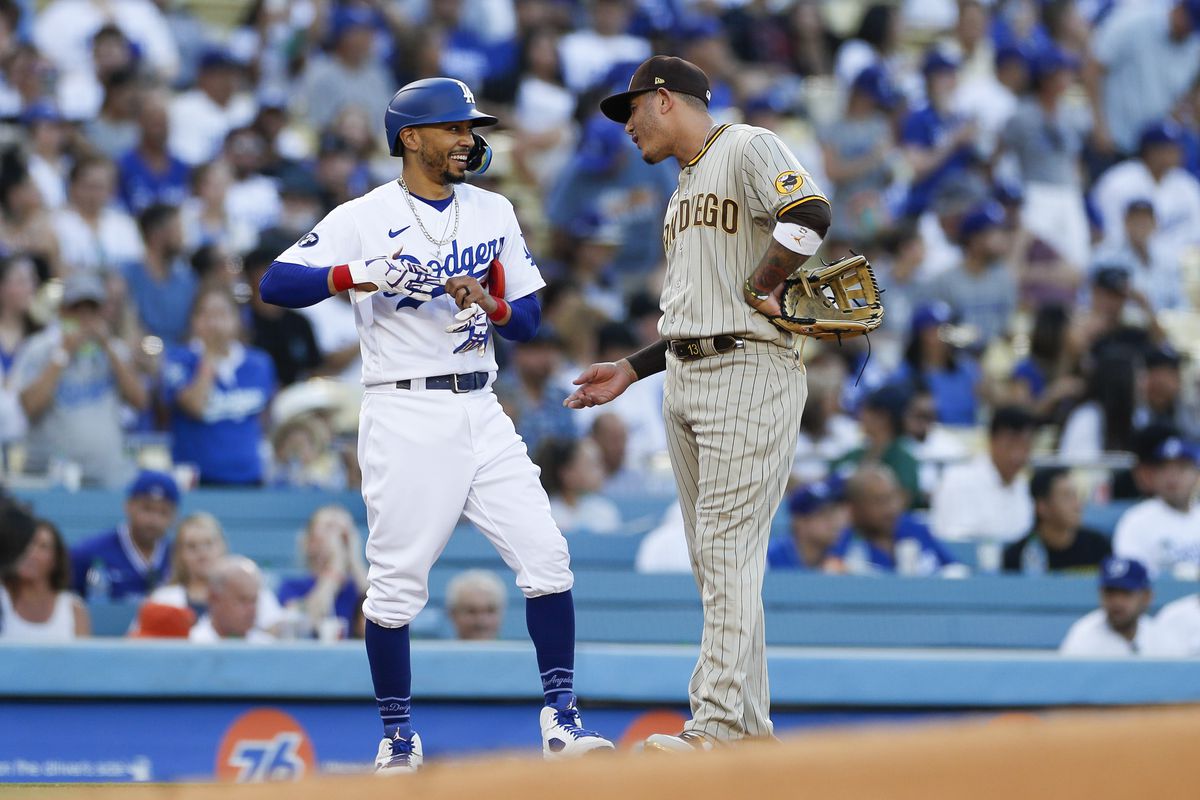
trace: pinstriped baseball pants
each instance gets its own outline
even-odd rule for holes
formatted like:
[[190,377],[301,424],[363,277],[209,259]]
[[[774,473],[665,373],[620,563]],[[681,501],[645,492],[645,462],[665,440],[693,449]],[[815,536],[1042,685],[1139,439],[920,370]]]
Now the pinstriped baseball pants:
[[699,657],[689,685],[692,719],[685,728],[721,741],[771,736],[762,589],[771,521],[785,490],[807,392],[804,367],[796,351],[764,342],[746,341],[746,349],[684,363],[669,354],[663,406],[670,456],[682,507],[691,564],[701,596],[704,620]]

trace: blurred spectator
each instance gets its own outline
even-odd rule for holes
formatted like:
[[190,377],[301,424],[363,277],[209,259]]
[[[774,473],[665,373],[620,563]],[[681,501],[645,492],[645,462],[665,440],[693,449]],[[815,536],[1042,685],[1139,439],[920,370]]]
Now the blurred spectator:
[[11,380],[29,424],[24,469],[26,473],[41,475],[70,463],[78,465],[79,478],[85,485],[118,486],[128,480],[131,470],[124,454],[120,417],[122,401],[137,410],[147,407],[147,393],[131,362],[130,354],[123,343],[111,335],[101,312],[106,292],[98,277],[82,273],[68,280],[63,291],[59,322],[30,338],[13,364]]
[[166,538],[174,522],[180,498],[178,487],[172,475],[143,469],[129,487],[125,507],[125,520],[111,530],[80,542],[71,549],[72,585],[74,591],[86,599],[140,599],[165,582],[169,575],[170,545]]
[[1043,423],[1060,424],[1065,420],[1068,409],[1085,391],[1084,381],[1076,372],[1076,359],[1070,348],[1069,330],[1070,316],[1063,306],[1055,304],[1041,307],[1037,310],[1029,343],[1029,354],[1014,366],[1008,389],[1009,403],[1028,407]]
[[885,69],[897,67],[894,61],[901,44],[903,33],[900,10],[892,3],[874,3],[864,9],[855,37],[845,40],[837,50],[834,74],[841,85],[849,86],[864,69],[873,66],[879,66]]
[[454,628],[456,639],[464,641],[488,641],[497,639],[506,606],[506,596],[504,584],[493,572],[481,569],[473,569],[460,573],[450,580],[446,590],[446,609]]
[[211,161],[218,153],[229,131],[250,123],[255,115],[254,99],[246,93],[239,91],[243,68],[227,51],[212,48],[200,58],[195,87],[176,96],[171,103],[169,113],[169,150],[187,164],[194,166]]
[[1181,655],[1194,658],[1200,656],[1200,594],[1191,594],[1165,605],[1154,618],[1159,632],[1177,648],[1181,649]]
[[979,125],[978,145],[983,153],[994,152],[1002,134],[1017,109],[1020,97],[1025,94],[1030,80],[1030,58],[1025,48],[1014,44],[1004,44],[995,49],[992,67],[988,72],[968,74],[960,84],[955,97],[955,107],[967,117],[977,120]]
[[1090,124],[1085,111],[1064,100],[1072,85],[1078,62],[1075,57],[1051,44],[1032,59],[1032,93],[1023,99],[1001,135],[999,149],[1014,154],[1025,194],[1024,223],[1026,228],[1047,242],[1076,269],[1082,269],[1089,260],[1090,236],[1082,195],[1081,155]]
[[1140,560],[1153,576],[1173,574],[1176,578],[1194,580],[1200,577],[1200,505],[1193,500],[1200,475],[1197,467],[1200,462],[1200,452],[1194,444],[1177,437],[1170,437],[1159,444],[1146,466],[1153,497],[1133,505],[1118,519],[1113,538],[1113,551],[1121,557]]
[[71,569],[68,554],[60,533],[53,524],[39,519],[32,539],[14,565],[0,572],[3,579],[0,585],[0,641],[33,641],[47,643],[63,642],[91,635],[90,614],[79,596],[71,591]]
[[249,307],[249,344],[266,352],[271,358],[280,386],[284,387],[314,372],[321,363],[322,359],[311,324],[304,316],[292,310],[263,302],[259,283],[274,259],[275,250],[257,249],[247,254],[243,261],[244,276],[251,291]]
[[321,302],[298,310],[310,323],[320,351],[323,355],[323,362],[318,370],[319,374],[335,376],[340,381],[355,384],[361,383],[362,376],[361,345],[353,308],[348,293],[338,293],[331,302]]
[[348,107],[357,107],[374,116],[380,114],[394,93],[393,82],[381,63],[374,49],[375,15],[370,9],[360,6],[342,5],[333,12],[331,46],[328,54],[319,54],[311,59],[301,79],[297,96],[306,99],[305,112],[307,120],[314,130],[324,130]]
[[552,518],[563,533],[593,533],[602,534],[619,532],[621,521],[620,513],[612,501],[598,494],[603,485],[604,471],[599,448],[591,438],[566,439],[544,438],[535,451],[535,462],[541,470],[541,481],[549,498]]
[[280,216],[281,203],[276,180],[262,174],[267,148],[265,137],[254,127],[242,127],[230,131],[225,140],[223,152],[225,160],[231,165],[233,179],[226,196],[226,212],[233,217],[247,221],[259,232],[277,225]]
[[[1024,190],[1016,183],[1004,179],[993,183],[992,194],[1004,210],[1003,230],[1010,241],[1010,255],[1016,269],[1020,306],[1025,309],[1055,304],[1070,306],[1075,304],[1084,273],[1079,264],[1068,261],[1055,246],[1026,227],[1024,221],[1026,217]],[[1093,241],[1090,219],[1087,214],[1085,201],[1085,229],[1089,235],[1088,247]]]
[[1017,307],[1017,278],[1012,260],[1011,243],[1003,228],[1004,212],[997,202],[990,201],[970,211],[963,220],[958,231],[963,254],[961,263],[940,275],[931,287],[933,296],[946,302],[957,319],[978,330],[977,347],[981,350],[990,342],[1005,335]]
[[288,612],[288,618],[294,635],[302,638],[315,636],[322,639],[347,638],[359,599],[367,589],[367,566],[365,562],[363,541],[349,512],[339,505],[327,505],[316,510],[309,519],[301,541],[307,575],[283,580],[277,590],[278,599]]
[[[1136,156],[1113,166],[1098,177],[1092,191],[1095,202],[1102,216],[1106,245],[1118,247],[1126,243],[1125,214],[1134,200],[1147,200],[1151,203],[1157,223],[1155,238],[1163,242],[1166,254],[1177,258],[1182,247],[1200,241],[1200,181],[1182,168],[1182,132],[1175,122],[1159,122],[1150,125],[1141,132]],[[1194,38],[1200,49],[1200,35]]]
[[966,460],[969,452],[962,439],[937,422],[937,411],[933,395],[927,386],[918,384],[909,400],[904,419],[904,430],[911,451],[919,466],[919,483],[921,495],[931,497],[937,486],[943,471],[949,466]]
[[30,314],[37,286],[34,264],[26,256],[0,256],[0,445],[20,439],[26,432],[26,421],[14,382],[10,380],[17,355],[41,328]]
[[1180,655],[1182,650],[1156,626],[1156,622],[1147,614],[1152,598],[1150,578],[1145,567],[1138,560],[1110,557],[1103,562],[1099,578],[1101,608],[1089,613],[1072,625],[1059,648],[1061,655],[1111,658],[1127,656],[1158,657]]
[[1105,452],[1132,450],[1133,416],[1136,393],[1136,369],[1129,355],[1123,356],[1118,353],[1109,355],[1095,361],[1087,372],[1085,392],[1068,416],[1061,430],[1058,451],[1061,456],[1076,461],[1096,460]]
[[318,379],[293,384],[280,391],[273,400],[271,409],[273,462],[270,471],[270,485],[339,490],[358,486],[361,480],[354,441],[337,436],[336,417],[351,402],[356,408],[361,389],[345,387],[346,391],[339,391],[339,384]]
[[792,469],[792,478],[802,482],[811,482],[826,477],[831,464],[862,445],[863,433],[855,420],[842,411],[840,399],[845,370],[840,361],[835,362],[809,363],[808,368],[808,394],[801,420],[801,428]]
[[884,197],[893,179],[895,148],[889,112],[901,99],[880,65],[874,65],[863,69],[853,81],[842,117],[832,122],[822,133],[821,140],[825,171],[833,188],[833,222],[830,234],[857,242],[868,241],[879,231],[890,224],[890,214]]
[[794,569],[808,571],[818,571],[822,569],[831,549],[837,541],[847,522],[840,481],[836,478],[803,485],[792,491],[787,502],[789,518],[789,536],[772,539],[767,550],[768,569]]
[[926,105],[911,112],[903,124],[900,138],[913,175],[903,214],[917,218],[927,210],[941,185],[973,167],[978,157],[974,143],[978,133],[977,123],[961,116],[953,110],[953,99],[957,83],[958,63],[935,48],[931,48],[926,54],[922,68],[925,83]]
[[159,92],[144,92],[140,99],[137,115],[138,136],[136,146],[119,156],[117,163],[119,174],[119,193],[127,211],[136,215],[155,203],[178,207],[189,197],[190,171],[187,165],[169,149],[169,114],[167,100]]
[[143,260],[125,265],[124,274],[127,287],[142,326],[147,333],[162,338],[167,345],[180,345],[187,339],[188,317],[196,296],[198,285],[197,277],[184,256],[183,228],[177,207],[153,203],[142,211],[138,220],[145,247]]
[[930,519],[933,530],[940,538],[952,541],[992,541],[1008,543],[1020,538],[1029,531],[1034,521],[1034,511],[1027,478],[1022,475],[1028,465],[1037,424],[1035,418],[1024,408],[1009,406],[996,409],[989,424],[988,452],[977,456],[971,463],[948,468],[932,498]]
[[894,573],[907,576],[931,576],[957,563],[943,545],[936,540],[926,525],[904,511],[906,498],[903,491],[889,468],[883,465],[865,465],[847,480],[845,492],[849,505],[850,525],[841,534],[829,553],[828,571],[856,574]]
[[68,128],[59,111],[50,103],[40,102],[25,109],[19,117],[29,134],[28,163],[29,173],[40,194],[45,208],[60,209],[66,201],[66,184],[71,162],[66,153]]
[[237,253],[248,251],[257,244],[258,232],[251,220],[237,218],[232,214],[228,205],[228,195],[233,178],[232,171],[228,163],[222,159],[196,166],[192,173],[192,194],[181,207],[187,249],[192,250],[212,245]]
[[682,510],[678,500],[674,500],[665,511],[657,527],[646,534],[639,543],[634,566],[635,571],[640,574],[659,574],[668,573],[691,574],[692,569]]
[[52,219],[30,174],[28,163],[17,147],[9,147],[0,154],[0,238],[12,250],[25,253],[34,259],[42,276],[57,275],[61,273],[58,244]]
[[138,138],[137,112],[139,97],[139,89],[136,76],[131,70],[120,70],[104,78],[104,99],[97,115],[85,124],[84,132],[90,145],[108,159],[115,160],[135,146]]
[[1195,441],[1200,439],[1200,410],[1196,407],[1194,398],[1185,399],[1183,388],[1183,355],[1168,345],[1154,349],[1146,354],[1138,401],[1132,413],[1132,423],[1135,429],[1156,425],[1172,426],[1181,431],[1185,438]]
[[[229,552],[221,526],[216,517],[206,512],[197,512],[184,517],[179,523],[172,548],[171,569],[171,582],[152,591],[146,602],[188,608],[200,619],[208,612],[210,597],[210,576],[216,565]],[[261,586],[258,594],[255,627],[273,633],[282,626],[283,612],[278,600],[268,587]]]
[[883,357],[893,366],[901,359],[905,338],[911,328],[914,311],[928,294],[919,274],[926,255],[925,243],[914,224],[905,222],[882,233],[878,242],[883,253],[873,259],[875,272],[881,288],[886,292],[888,322],[876,332],[875,338],[885,341]]
[[920,488],[918,463],[909,448],[904,435],[904,421],[910,395],[904,388],[892,385],[881,388],[868,395],[860,408],[859,421],[864,440],[864,444],[841,457],[833,466],[835,472],[865,464],[883,464],[889,467],[906,496],[905,503],[907,507],[921,507],[926,504]]
[[168,82],[174,78],[179,68],[179,56],[176,43],[158,7],[149,0],[117,0],[111,3],[100,0],[53,0],[35,16],[33,36],[39,50],[52,60],[61,71],[68,72],[81,66],[81,54],[91,51],[89,45],[97,31],[107,24],[114,24],[136,45],[147,68],[160,78]]
[[256,627],[257,605],[262,586],[262,576],[256,564],[245,556],[223,556],[213,566],[209,573],[208,582],[209,609],[207,614],[199,619],[189,634],[189,642],[209,644],[228,639],[244,640],[249,643],[270,643],[275,641],[274,637]]
[[513,151],[514,165],[526,183],[545,189],[570,158],[577,135],[574,117],[576,98],[564,84],[563,73],[558,51],[559,35],[552,28],[537,28],[527,32],[521,47],[521,78],[517,87],[512,124],[516,134]]
[[[107,21],[91,35],[88,51],[90,62],[85,58],[76,59],[65,72],[59,74],[55,91],[57,106],[68,119],[93,120],[104,115],[106,88],[115,81],[131,88],[136,77],[138,54],[133,43],[117,25]],[[110,157],[115,157],[115,153],[105,152]]]
[[226,288],[212,285],[199,290],[190,317],[191,345],[168,349],[163,368],[165,401],[171,412],[172,456],[176,463],[191,463],[197,467],[202,485],[256,485],[263,481],[264,467],[259,447],[264,440],[262,418],[276,389],[275,371],[267,353],[240,343],[241,327],[236,301]]
[[625,315],[625,301],[614,280],[615,259],[623,242],[621,226],[615,221],[592,214],[581,218],[574,223],[570,231],[573,240],[566,264],[566,279],[574,283],[586,304],[609,320],[621,320]]
[[646,476],[643,470],[633,468],[627,464],[628,440],[628,429],[620,416],[611,412],[597,414],[590,430],[589,437],[597,446],[604,475],[603,491],[608,494],[644,490],[646,483]]
[[959,352],[947,339],[949,335],[948,327],[953,317],[950,307],[944,302],[936,301],[919,307],[913,314],[911,336],[902,362],[892,380],[910,387],[919,383],[926,385],[933,394],[939,422],[949,425],[971,426],[976,422],[979,387],[982,375],[978,365],[969,355]]
[[143,253],[141,236],[133,219],[115,206],[116,170],[111,161],[98,157],[87,157],[76,162],[70,173],[67,205],[55,212],[54,224],[64,271],[68,275],[76,271],[116,270],[125,264],[140,259]]
[[542,325],[533,339],[513,349],[512,358],[513,369],[502,374],[495,387],[502,404],[531,453],[537,452],[544,438],[570,439],[576,435],[575,421],[570,410],[565,408],[562,403],[568,393],[552,381],[562,368],[562,342],[558,335],[546,325]]
[[1091,39],[1091,59],[1086,73],[1088,94],[1094,117],[1096,145],[1103,152],[1131,153],[1138,144],[1137,138],[1144,126],[1166,116],[1191,85],[1200,70],[1200,38],[1194,34],[1200,29],[1200,5],[1194,0],[1177,0],[1171,3],[1125,3],[1098,26]]
[[1073,349],[1077,352],[1089,354],[1095,361],[1107,358],[1128,359],[1149,350],[1154,343],[1164,341],[1165,335],[1158,323],[1145,295],[1130,287],[1129,273],[1124,268],[1102,265],[1092,273],[1090,306],[1075,315],[1071,336]]
[[1178,253],[1156,235],[1157,223],[1153,204],[1147,199],[1134,199],[1127,204],[1124,216],[1124,243],[1104,247],[1096,256],[1096,263],[1126,269],[1131,287],[1146,297],[1154,311],[1185,307],[1189,305],[1179,265]]
[[566,85],[578,95],[595,87],[615,65],[623,63],[640,63],[652,54],[650,44],[643,38],[628,34],[634,3],[630,0],[597,0],[588,10],[590,24],[586,24],[563,36],[559,42],[559,56]]
[[1047,572],[1095,572],[1112,551],[1110,540],[1102,534],[1082,527],[1083,502],[1067,467],[1048,467],[1037,470],[1030,481],[1030,489],[1035,511],[1033,530],[1023,538],[1005,547],[1003,554],[1003,571],[1035,575]]

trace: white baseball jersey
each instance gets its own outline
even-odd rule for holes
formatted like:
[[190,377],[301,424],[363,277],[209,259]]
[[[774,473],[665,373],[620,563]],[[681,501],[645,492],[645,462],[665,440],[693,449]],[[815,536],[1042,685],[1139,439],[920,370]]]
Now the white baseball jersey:
[[[281,255],[277,260],[322,269],[360,259],[389,256],[402,248],[398,261],[422,264],[443,281],[467,274],[484,282],[492,259],[499,258],[506,271],[506,297],[509,301],[531,294],[545,285],[521,234],[511,203],[501,195],[462,183],[454,187],[458,210],[453,202],[441,210],[414,196],[411,208],[398,181],[392,181],[335,208],[311,231]],[[445,333],[459,308],[440,288],[431,301],[424,303],[388,292],[377,292],[354,306],[361,344],[363,382],[367,386],[445,374],[497,370],[492,349],[454,354],[466,335]],[[459,215],[457,235],[439,248],[428,239],[421,227],[440,242],[452,236]]]
[[1075,622],[1071,627],[1058,650],[1062,655],[1113,658],[1130,656],[1167,657],[1181,655],[1182,649],[1158,628],[1155,620],[1148,615],[1143,615],[1139,618],[1134,640],[1130,642],[1110,627],[1104,609],[1096,609]]
[[1118,520],[1113,537],[1113,550],[1115,555],[1141,561],[1153,578],[1163,574],[1172,574],[1175,569],[1193,569],[1200,564],[1200,504],[1193,504],[1186,513],[1173,508],[1160,498],[1150,498],[1129,508]]
[[1164,606],[1156,616],[1155,621],[1163,634],[1181,648],[1183,655],[1200,658],[1200,595],[1192,594],[1174,601]]
[[777,135],[766,129],[741,124],[724,125],[712,134],[698,155],[681,168],[677,190],[669,201],[663,228],[663,241],[668,263],[661,303],[664,314],[658,327],[663,338],[678,339],[730,334],[784,344],[791,342],[791,334],[782,331],[744,302],[742,289],[773,241],[772,235],[778,216],[808,201],[825,199],[815,182]]

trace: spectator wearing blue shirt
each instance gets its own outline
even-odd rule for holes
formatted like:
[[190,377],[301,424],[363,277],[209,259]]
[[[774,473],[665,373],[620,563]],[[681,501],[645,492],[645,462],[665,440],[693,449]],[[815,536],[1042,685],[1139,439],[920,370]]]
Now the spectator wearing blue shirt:
[[788,498],[789,536],[774,538],[768,546],[767,561],[769,569],[783,569],[820,572],[845,523],[845,511],[840,482],[835,477],[798,486]]
[[340,505],[328,505],[317,509],[310,518],[303,534],[302,547],[308,574],[284,580],[279,587],[277,593],[280,604],[284,606],[294,634],[304,637],[313,635],[328,636],[324,632],[327,626],[336,625],[337,638],[346,638],[351,632],[351,623],[367,587],[367,569],[362,538],[349,512]]
[[171,547],[166,537],[176,518],[180,497],[179,489],[173,477],[167,473],[145,470],[140,472],[128,488],[124,521],[114,528],[81,542],[71,549],[72,589],[85,599],[139,600],[169,579]]
[[129,263],[124,270],[128,291],[143,327],[147,333],[160,337],[169,345],[177,345],[186,341],[189,313],[197,293],[198,279],[184,256],[184,235],[178,208],[156,203],[147,207],[139,216],[139,225],[145,244],[143,261]]
[[912,388],[923,383],[933,394],[939,422],[947,425],[970,426],[976,424],[977,408],[977,393],[982,374],[978,364],[967,355],[959,352],[946,339],[944,334],[953,317],[950,307],[945,302],[937,301],[919,307],[913,314],[910,339],[905,352],[904,359],[893,377],[894,381]]
[[262,483],[264,467],[260,450],[263,434],[262,417],[276,388],[275,370],[269,356],[261,350],[241,344],[239,317],[236,302],[227,288],[213,285],[199,291],[191,315],[192,344],[168,350],[163,372],[166,405],[171,411],[172,454],[176,463],[193,463],[198,469],[202,485],[256,485]]
[[833,570],[854,574],[894,573],[907,576],[932,576],[957,562],[924,524],[911,515],[904,513],[905,495],[891,470],[883,465],[865,465],[848,480],[846,488],[851,524],[842,533],[829,554]]
[[496,384],[495,389],[500,400],[530,452],[536,452],[541,441],[545,438],[573,439],[578,436],[575,417],[561,404],[569,393],[553,381],[563,366],[563,343],[560,337],[546,325],[542,325],[533,339],[514,348],[512,358],[513,369],[503,374]]
[[1029,406],[1042,421],[1060,424],[1064,421],[1070,408],[1083,393],[1085,386],[1083,379],[1078,373],[1076,359],[1067,347],[1071,318],[1065,307],[1056,303],[1037,309],[1030,339],[1029,354],[1015,365],[1009,383],[1009,401],[1014,404]]
[[168,150],[169,128],[169,116],[166,102],[158,94],[148,93],[142,97],[137,119],[139,138],[137,146],[120,156],[117,162],[118,172],[118,193],[127,211],[135,216],[155,203],[178,206],[189,197],[190,168]]
[[974,142],[978,133],[977,124],[958,115],[951,109],[957,82],[958,63],[936,49],[931,49],[925,57],[922,68],[926,89],[926,105],[911,112],[903,124],[900,138],[913,172],[913,180],[904,208],[904,215],[919,216],[928,208],[940,185],[949,178],[970,168],[977,160]]

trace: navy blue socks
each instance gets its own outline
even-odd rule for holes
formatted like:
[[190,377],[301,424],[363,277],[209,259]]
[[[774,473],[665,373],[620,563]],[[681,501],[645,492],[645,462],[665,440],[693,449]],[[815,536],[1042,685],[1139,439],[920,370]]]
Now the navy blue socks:
[[411,678],[410,639],[408,626],[397,628],[385,628],[367,620],[365,632],[365,643],[378,707],[386,738],[409,738],[411,734]]
[[560,593],[526,599],[526,615],[528,631],[535,647],[546,705],[566,706],[573,697],[573,681],[575,638],[575,620],[572,594],[570,590]]

